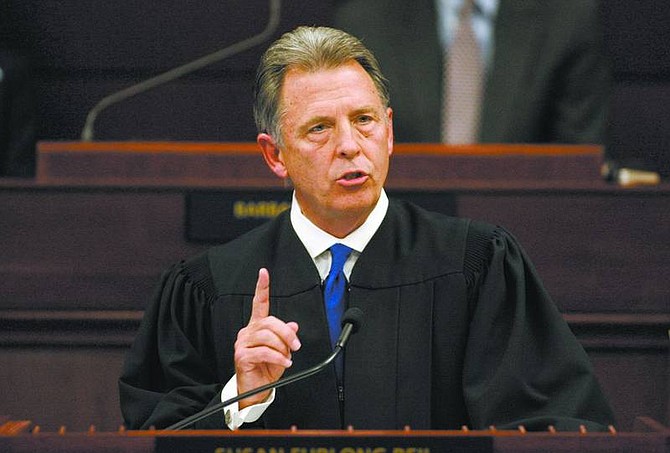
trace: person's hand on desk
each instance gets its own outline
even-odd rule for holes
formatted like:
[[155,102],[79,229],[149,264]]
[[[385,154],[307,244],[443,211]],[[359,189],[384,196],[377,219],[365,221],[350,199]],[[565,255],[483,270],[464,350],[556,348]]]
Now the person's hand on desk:
[[[269,314],[270,303],[269,299],[270,277],[266,268],[260,269],[252,305],[252,310],[250,320],[247,326],[239,331],[237,337],[234,348],[235,367],[239,394],[278,380],[287,368],[292,365],[291,353],[298,350],[301,345],[297,336],[298,324],[294,322],[285,322]],[[239,402],[239,409],[264,401],[271,392],[269,391],[245,399]]]

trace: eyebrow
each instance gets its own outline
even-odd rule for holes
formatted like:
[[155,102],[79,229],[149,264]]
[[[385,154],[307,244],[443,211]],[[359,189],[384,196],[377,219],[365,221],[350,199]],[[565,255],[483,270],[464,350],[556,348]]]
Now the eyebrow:
[[[332,117],[325,115],[319,115],[310,118],[303,123],[303,125],[298,128],[299,132],[302,133],[306,132],[312,127],[317,124],[332,122]],[[377,113],[378,108],[373,105],[365,105],[367,106],[360,107],[352,111],[348,116],[353,117],[363,114],[375,113],[375,116],[380,116]]]
[[354,110],[353,115],[354,116],[364,113],[377,112],[377,108],[374,106],[365,106]]
[[307,132],[310,128],[317,124],[318,124],[331,121],[329,116],[316,116],[310,118],[306,121],[300,126],[299,125],[298,131],[301,133]]
[[[363,106],[352,111],[348,116],[355,116],[366,113],[376,113],[377,111],[375,106]],[[320,116],[315,116],[308,119],[304,124],[308,125],[331,121],[332,116],[324,115],[318,115]]]

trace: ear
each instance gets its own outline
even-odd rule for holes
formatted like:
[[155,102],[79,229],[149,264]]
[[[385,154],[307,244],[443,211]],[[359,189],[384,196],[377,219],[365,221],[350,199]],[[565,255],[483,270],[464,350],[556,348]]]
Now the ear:
[[272,136],[266,133],[260,133],[257,137],[257,142],[261,149],[264,159],[271,170],[279,177],[283,179],[287,178],[288,175],[281,151],[277,146]]
[[394,140],[393,127],[393,110],[389,107],[387,110],[387,119],[388,135],[387,139],[388,153],[390,157],[393,151]]

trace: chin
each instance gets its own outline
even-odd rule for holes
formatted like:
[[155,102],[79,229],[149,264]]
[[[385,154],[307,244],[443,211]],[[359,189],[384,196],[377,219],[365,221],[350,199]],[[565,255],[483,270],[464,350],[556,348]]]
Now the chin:
[[373,209],[380,195],[369,192],[364,194],[359,194],[342,197],[335,205],[335,209],[343,212],[367,214]]

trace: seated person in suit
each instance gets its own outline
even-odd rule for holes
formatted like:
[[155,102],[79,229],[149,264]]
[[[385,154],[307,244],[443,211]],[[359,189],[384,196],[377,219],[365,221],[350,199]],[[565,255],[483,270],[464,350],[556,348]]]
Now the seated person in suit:
[[[391,85],[395,111],[394,128],[398,142],[436,142],[459,143],[448,139],[437,124],[449,122],[446,71],[451,50],[456,43],[462,6],[473,2],[466,24],[471,25],[480,53],[483,77],[473,140],[464,142],[501,143],[603,143],[611,81],[610,66],[604,54],[602,28],[596,0],[413,0],[335,0],[333,25],[354,35],[375,53]],[[456,93],[465,88],[455,86]]]
[[264,54],[257,75],[254,101],[259,145],[267,166],[280,178],[290,179],[294,187],[292,207],[264,225],[192,259],[178,263],[165,272],[126,361],[120,381],[120,401],[127,426],[132,429],[163,428],[228,398],[316,365],[330,354],[334,329],[328,322],[338,316],[325,307],[332,279],[347,284],[338,308],[356,307],[364,313],[366,323],[349,343],[342,363],[305,380],[240,401],[193,425],[197,428],[247,427],[336,429],[351,425],[360,429],[454,429],[462,426],[543,429],[552,424],[559,429],[604,429],[613,419],[586,355],[550,299],[527,256],[512,235],[499,226],[429,212],[413,204],[387,198],[384,187],[394,143],[393,117],[387,84],[372,53],[351,35],[328,27],[300,27],[277,40]]
[[35,173],[35,151],[37,119],[34,95],[35,89],[32,78],[32,71],[30,61],[26,53],[20,49],[12,46],[0,35],[0,177],[33,177]]

